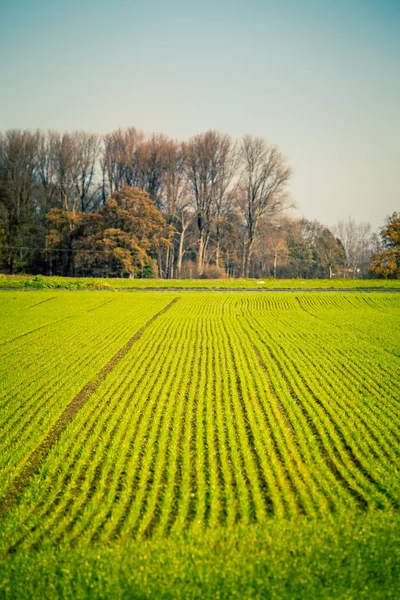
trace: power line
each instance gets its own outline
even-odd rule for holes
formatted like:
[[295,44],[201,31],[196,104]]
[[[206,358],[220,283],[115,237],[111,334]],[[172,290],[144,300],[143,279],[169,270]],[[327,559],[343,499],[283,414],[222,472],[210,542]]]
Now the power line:
[[13,246],[1,246],[1,248],[11,249],[16,250],[25,250],[45,252],[49,253],[56,252],[69,252],[92,253],[103,253],[107,250],[96,250],[76,249],[72,249],[54,248],[50,249],[46,248],[40,248],[20,246],[21,247]]

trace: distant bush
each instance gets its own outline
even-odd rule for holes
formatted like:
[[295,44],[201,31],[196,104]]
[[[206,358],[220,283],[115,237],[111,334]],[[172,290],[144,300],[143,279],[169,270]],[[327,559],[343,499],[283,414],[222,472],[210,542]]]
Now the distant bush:
[[39,276],[35,276],[31,280],[27,279],[29,280],[24,281],[23,286],[25,287],[42,288],[53,287],[52,285],[48,285],[46,281],[42,278]]
[[199,278],[204,279],[219,279],[226,278],[226,272],[223,268],[216,265],[207,265],[209,266],[205,266],[202,275],[199,276]]

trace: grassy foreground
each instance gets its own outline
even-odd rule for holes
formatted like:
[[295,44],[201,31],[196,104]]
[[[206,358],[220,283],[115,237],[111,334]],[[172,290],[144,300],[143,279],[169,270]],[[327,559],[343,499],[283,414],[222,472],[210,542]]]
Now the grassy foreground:
[[273,520],[262,528],[258,526],[213,532],[207,536],[182,539],[168,539],[71,548],[42,548],[36,551],[25,551],[3,559],[0,566],[0,597],[11,599],[91,598],[95,599],[150,598],[172,598],[311,599],[393,599],[398,597],[398,584],[400,572],[400,518],[387,513],[355,517],[344,517],[338,521],[299,520],[278,522]]
[[177,289],[266,289],[359,289],[400,289],[400,280],[368,279],[268,279],[233,278],[227,279],[184,279],[180,280],[109,278],[76,278],[23,275],[0,275],[0,288],[31,289],[69,289],[73,290],[84,289],[148,289],[161,288],[166,289],[170,288]]

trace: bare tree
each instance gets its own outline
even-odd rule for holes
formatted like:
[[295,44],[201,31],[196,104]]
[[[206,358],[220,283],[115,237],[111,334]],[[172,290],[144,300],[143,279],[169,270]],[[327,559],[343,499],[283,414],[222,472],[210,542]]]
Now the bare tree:
[[82,212],[88,212],[96,206],[95,197],[96,189],[94,185],[95,172],[99,149],[99,144],[97,136],[83,132],[67,133],[61,134],[54,132],[49,132],[49,147],[51,151],[51,156],[48,160],[52,170],[54,182],[60,198],[60,204],[65,212],[69,230],[66,272],[73,273],[74,269],[73,241],[77,224],[77,213]]
[[144,141],[144,133],[133,127],[123,130],[120,129],[104,136],[103,145],[103,151],[101,159],[101,169],[103,176],[103,203],[107,197],[120,189],[124,185],[128,185],[132,187],[140,187],[140,180],[138,160],[138,150]]
[[101,159],[101,164],[103,187],[103,203],[110,196],[122,187],[124,180],[124,168],[125,142],[122,130],[118,130],[104,136],[103,143],[103,151]]
[[12,273],[17,263],[22,267],[26,258],[23,248],[26,238],[31,235],[32,226],[35,210],[33,199],[33,194],[38,182],[39,160],[39,146],[40,136],[39,132],[32,133],[28,131],[10,130],[0,136],[0,201],[3,215],[2,220],[3,237],[7,247],[4,258],[8,269]]
[[267,218],[261,220],[259,226],[259,231],[254,246],[254,257],[258,259],[260,267],[259,275],[264,276],[272,270],[273,277],[277,278],[277,269],[285,264],[288,257],[287,237],[288,221],[284,218],[271,220]]
[[177,266],[177,271],[178,277],[181,277],[182,265],[184,250],[184,244],[186,232],[193,219],[193,214],[190,209],[188,184],[186,179],[184,165],[184,155],[181,143],[172,140],[164,140],[164,168],[162,186],[162,208],[168,225],[173,227],[178,239],[173,238],[172,248],[167,247],[166,254],[166,272],[168,277],[172,278],[174,274],[175,243],[177,242],[178,249]]
[[232,176],[232,172],[229,166],[232,147],[230,137],[214,131],[208,131],[191,138],[188,143],[184,145],[186,173],[193,197],[193,206],[196,212],[198,235],[197,268],[198,274],[202,275],[205,264],[213,219],[222,208]]
[[334,234],[340,239],[345,249],[347,265],[351,269],[353,278],[360,276],[364,276],[367,274],[371,258],[376,246],[376,235],[372,233],[370,224],[366,222],[357,223],[351,216],[347,221],[339,221],[333,229]]
[[62,207],[67,211],[75,214],[79,208],[79,197],[77,193],[76,185],[78,177],[78,166],[76,140],[73,134],[67,133],[61,134],[57,132],[50,132],[50,145],[52,152],[52,156],[54,172],[54,181],[57,187]]
[[185,251],[185,239],[186,233],[191,224],[195,218],[195,213],[191,210],[189,205],[182,205],[178,207],[177,214],[177,219],[179,223],[179,229],[178,233],[179,237],[179,241],[177,263],[177,277],[180,278],[182,277],[182,268],[183,258]]
[[229,136],[221,136],[216,158],[217,164],[217,175],[215,189],[215,219],[216,239],[215,262],[216,266],[220,268],[221,252],[222,230],[224,221],[232,210],[234,193],[234,188],[233,183],[238,167],[238,157],[237,148]]
[[169,138],[163,134],[153,134],[149,139],[137,147],[136,155],[138,179],[137,184],[139,188],[147,192],[158,208],[161,208],[161,193],[163,188],[165,173],[167,166],[167,154],[169,147]]
[[41,183],[44,197],[44,208],[45,212],[56,206],[58,198],[58,189],[56,183],[56,168],[53,147],[54,136],[50,133],[40,135],[38,153],[38,167],[39,179]]
[[261,218],[272,215],[283,209],[287,202],[287,185],[292,173],[291,169],[286,165],[285,160],[276,146],[268,145],[264,139],[247,135],[242,139],[241,154],[242,169],[238,200],[239,206],[246,224],[247,235],[244,246],[243,261],[243,270],[244,276],[248,276],[250,262],[254,248],[254,244]]
[[96,201],[96,194],[99,187],[95,179],[96,173],[97,161],[99,156],[100,142],[97,135],[84,132],[76,132],[74,138],[77,164],[75,171],[76,179],[75,183],[76,193],[79,197],[79,209],[83,212],[87,212],[95,207]]

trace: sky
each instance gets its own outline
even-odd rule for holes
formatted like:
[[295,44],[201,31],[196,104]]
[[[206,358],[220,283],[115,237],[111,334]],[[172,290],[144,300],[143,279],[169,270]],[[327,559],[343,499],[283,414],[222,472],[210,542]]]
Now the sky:
[[103,133],[133,125],[147,133],[160,132],[181,140],[212,128],[237,138],[247,133],[266,138],[269,143],[278,145],[294,172],[290,191],[297,208],[296,215],[318,220],[329,226],[349,217],[370,222],[375,230],[381,227],[387,216],[400,208],[400,0],[112,0],[0,0],[0,131],[15,128],[69,131],[82,130]]

